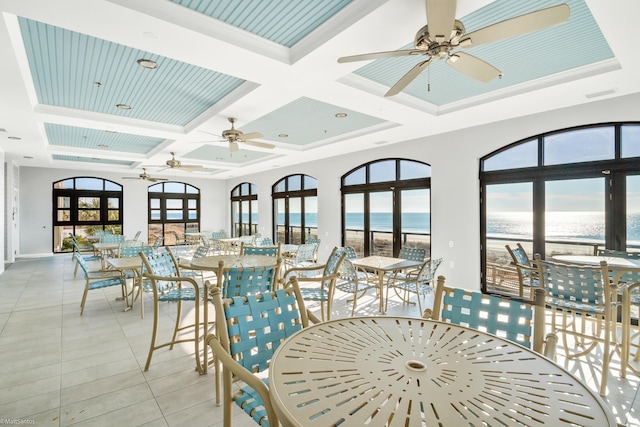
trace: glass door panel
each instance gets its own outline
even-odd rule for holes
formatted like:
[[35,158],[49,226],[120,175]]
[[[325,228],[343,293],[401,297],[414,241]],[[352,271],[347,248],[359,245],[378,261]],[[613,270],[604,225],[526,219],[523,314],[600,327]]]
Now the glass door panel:
[[427,252],[427,257],[430,257],[429,251],[430,249],[430,189],[417,189],[415,190],[402,190],[400,193],[401,205],[402,209],[401,216],[401,243],[400,247],[419,248],[424,248]]
[[314,238],[318,238],[317,211],[317,196],[310,196],[304,198],[305,216],[304,214],[305,241],[309,237]]
[[370,246],[370,255],[393,256],[393,191],[386,191],[384,192],[374,192],[370,193]]
[[519,295],[519,283],[516,270],[511,264],[512,259],[504,245],[515,247],[519,242],[531,257],[533,237],[533,184],[530,182],[487,185],[485,193],[486,221],[485,263],[486,267],[485,278],[487,292],[491,292],[515,295]]
[[640,252],[640,175],[634,175],[626,177],[626,251],[636,251]]
[[346,194],[344,198],[345,219],[345,223],[344,227],[345,231],[345,245],[354,247],[358,256],[364,256],[364,250],[365,237],[364,230],[364,214],[365,210],[364,201],[364,193],[358,194]]
[[593,255],[595,246],[604,247],[605,243],[605,178],[587,178],[558,181],[546,181],[545,186],[545,257],[548,259],[557,254]]
[[290,197],[288,205],[288,214],[290,234],[290,241],[287,243],[296,244],[302,244],[302,233],[301,210],[302,198],[298,197]]
[[286,243],[289,239],[288,238],[286,226],[285,221],[285,199],[276,199],[274,204],[275,206],[275,210],[274,214],[276,223],[276,242]]

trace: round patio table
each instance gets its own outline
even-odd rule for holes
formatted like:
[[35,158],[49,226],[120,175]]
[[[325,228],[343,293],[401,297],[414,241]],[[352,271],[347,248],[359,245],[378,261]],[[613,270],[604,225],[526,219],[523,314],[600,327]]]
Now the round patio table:
[[617,425],[613,414],[604,401],[574,376],[547,358],[510,341],[466,327],[418,318],[388,317],[375,316],[338,319],[314,325],[297,332],[279,346],[272,359],[269,374],[270,395],[280,423],[285,426],[457,426],[465,425],[588,426],[601,427]]

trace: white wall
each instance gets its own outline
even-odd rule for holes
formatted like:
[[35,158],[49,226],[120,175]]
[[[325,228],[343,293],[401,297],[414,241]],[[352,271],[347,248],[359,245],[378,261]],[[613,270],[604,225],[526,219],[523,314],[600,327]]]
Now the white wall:
[[[318,225],[322,243],[319,256],[326,257],[333,246],[341,245],[340,176],[355,167],[372,160],[395,157],[419,160],[432,165],[431,204],[432,256],[445,258],[438,272],[445,276],[448,284],[469,289],[478,289],[480,284],[479,189],[479,158],[507,144],[548,131],[586,124],[640,119],[640,95],[631,95],[504,121],[497,119],[495,123],[401,143],[385,146],[348,155],[263,172],[223,181],[186,178],[183,180],[200,188],[202,200],[202,229],[213,230],[221,228],[230,229],[230,207],[229,196],[231,189],[241,182],[257,184],[260,232],[270,236],[272,219],[271,185],[284,176],[300,173],[314,176],[318,181]],[[51,183],[62,178],[86,174],[56,169],[23,168],[20,177],[21,210],[20,254],[51,253]],[[146,181],[120,181],[120,175],[97,174],[125,185],[125,234],[133,234],[140,229],[146,235],[147,213]]]

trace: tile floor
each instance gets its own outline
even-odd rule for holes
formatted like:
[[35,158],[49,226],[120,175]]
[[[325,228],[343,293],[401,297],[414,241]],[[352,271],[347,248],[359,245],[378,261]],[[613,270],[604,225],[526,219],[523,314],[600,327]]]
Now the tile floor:
[[[215,406],[213,376],[195,373],[192,345],[185,344],[172,350],[164,349],[156,351],[149,372],[143,371],[148,349],[152,320],[150,299],[146,296],[146,316],[141,320],[139,304],[131,311],[123,312],[124,302],[114,300],[120,289],[110,288],[90,292],[84,316],[79,316],[79,305],[84,284],[84,279],[73,277],[73,263],[68,255],[32,259],[21,259],[10,265],[0,278],[0,424],[15,423],[57,426],[77,425],[90,426],[214,426],[222,424],[222,409]],[[617,377],[618,360],[614,359],[609,381],[607,400],[621,425],[640,426],[640,399],[635,398],[640,379],[631,373],[626,380]],[[583,362],[567,361],[560,356],[558,362],[596,390],[601,371],[597,355]],[[370,292],[359,304],[357,312],[362,315],[377,315],[377,303]],[[175,310],[175,305],[163,304],[161,335],[167,336]],[[417,308],[390,300],[389,314],[419,315]],[[346,303],[347,296],[341,295],[335,306],[335,316],[349,316],[350,308]],[[236,411],[234,426],[251,426],[256,424],[243,413]]]

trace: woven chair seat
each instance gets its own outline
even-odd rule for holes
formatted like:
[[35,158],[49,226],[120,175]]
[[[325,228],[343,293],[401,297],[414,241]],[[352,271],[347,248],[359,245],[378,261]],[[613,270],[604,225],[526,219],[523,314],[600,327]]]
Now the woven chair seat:
[[[604,310],[603,306],[594,306],[591,304],[577,302],[560,298],[547,298],[547,302],[552,306],[560,308],[564,308],[568,310],[572,310],[577,312],[589,314],[603,314]],[[619,304],[616,302],[612,302],[610,307],[614,308]]]
[[328,291],[323,289],[315,288],[301,288],[300,290],[302,295],[305,300],[312,301],[317,301],[324,302],[328,301]]
[[180,289],[172,289],[172,290],[159,295],[158,298],[159,301],[171,302],[184,301],[196,301],[196,293],[193,288],[182,288]]
[[109,287],[114,286],[122,286],[125,284],[124,279],[120,278],[113,278],[111,279],[106,279],[102,280],[94,281],[89,284],[89,289],[91,290]]

